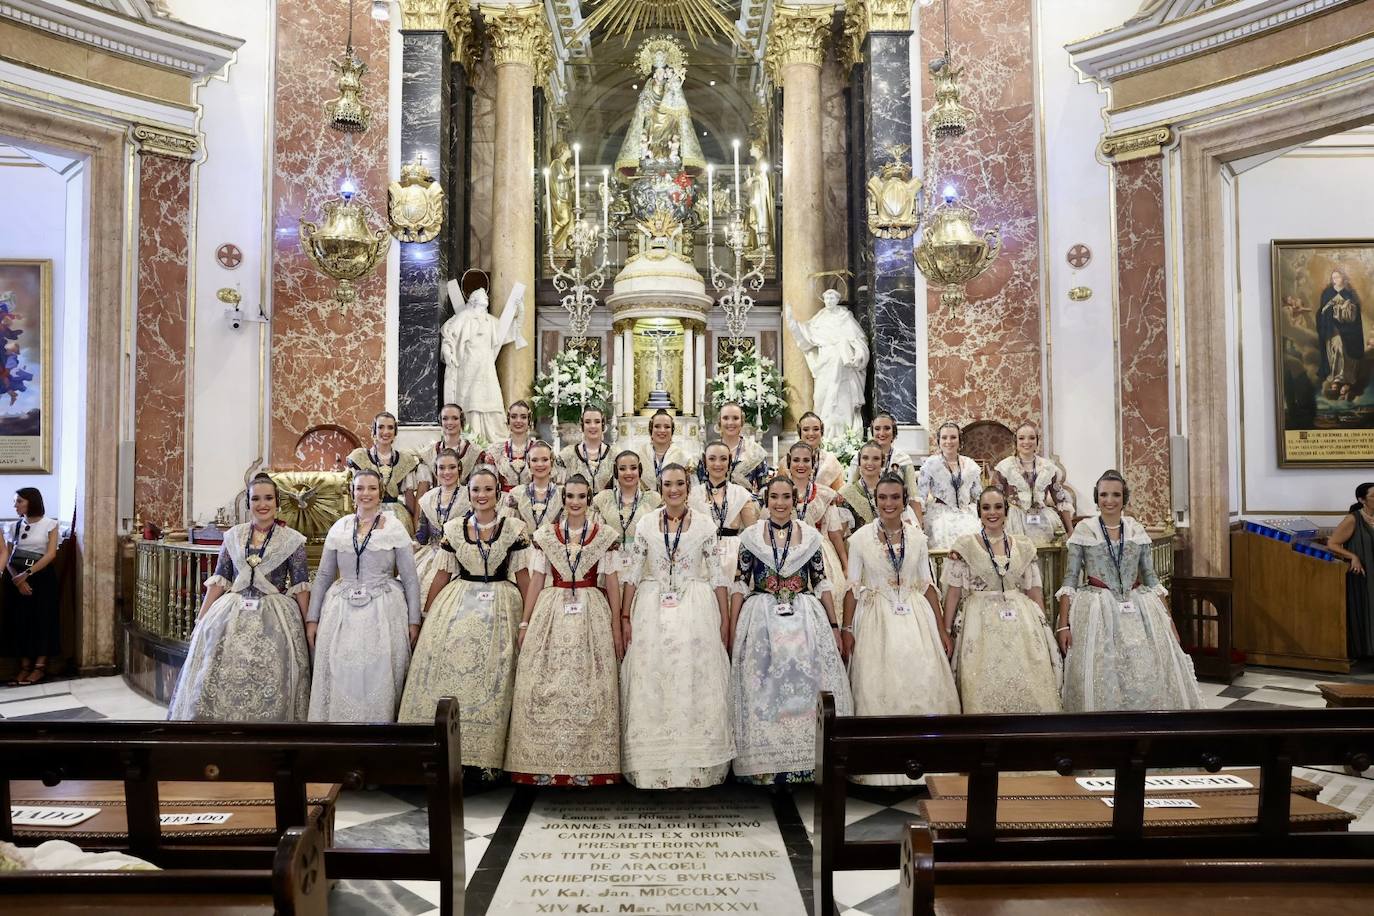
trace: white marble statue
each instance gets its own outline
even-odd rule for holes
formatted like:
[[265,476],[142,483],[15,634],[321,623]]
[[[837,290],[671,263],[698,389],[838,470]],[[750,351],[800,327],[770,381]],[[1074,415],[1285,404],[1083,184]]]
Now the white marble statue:
[[500,441],[508,435],[505,419],[505,403],[496,371],[497,356],[503,346],[514,343],[516,350],[529,346],[521,333],[525,306],[523,284],[516,284],[499,318],[488,313],[488,293],[479,287],[465,301],[458,281],[450,280],[447,290],[455,312],[441,327],[441,355],[445,365],[443,401],[461,405],[473,436],[483,436],[490,442]]
[[839,436],[844,430],[862,428],[861,407],[864,399],[865,373],[869,359],[869,346],[862,328],[849,310],[841,304],[839,291],[831,289],[822,294],[823,309],[803,324],[796,321],[789,303],[784,305],[784,318],[806,360],[814,380],[814,410],[821,417],[827,435]]

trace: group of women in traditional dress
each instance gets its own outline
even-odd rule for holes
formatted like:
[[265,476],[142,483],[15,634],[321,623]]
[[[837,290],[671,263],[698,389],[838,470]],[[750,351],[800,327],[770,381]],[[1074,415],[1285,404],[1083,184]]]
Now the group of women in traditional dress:
[[[1105,473],[1093,492],[1100,513],[1075,525],[1061,470],[1038,454],[1038,432],[1029,424],[1017,431],[1017,449],[983,486],[979,465],[960,453],[958,426],[940,427],[937,452],[919,466],[895,447],[896,423],[880,413],[851,471],[821,447],[823,423],[808,413],[777,472],[747,435],[739,405],[724,405],[714,440],[695,463],[674,439],[674,417],[656,414],[643,450],[616,450],[605,441],[605,414],[591,407],[582,416],[583,440],[559,452],[530,434],[530,405],[518,401],[508,409],[509,437],[483,451],[463,438],[461,407],[446,404],[440,416],[444,437],[419,455],[394,449],[395,418],[377,416],[372,447],[352,455],[354,511],[331,528],[313,588],[306,577],[303,537],[274,523],[277,492],[265,475],[250,486],[252,521],[227,532],[172,708],[172,717],[428,722],[440,697],[457,697],[464,734],[462,760],[471,780],[590,785],[620,781],[651,788],[707,787],[727,777],[769,784],[809,779],[813,765],[816,693],[830,691],[841,714],[890,715],[1192,707],[1200,705],[1196,681],[1163,604],[1145,529],[1124,513],[1129,493],[1119,473]],[[1046,613],[1036,544],[1069,529],[1067,573],[1053,624]],[[945,554],[938,581],[931,551]]]

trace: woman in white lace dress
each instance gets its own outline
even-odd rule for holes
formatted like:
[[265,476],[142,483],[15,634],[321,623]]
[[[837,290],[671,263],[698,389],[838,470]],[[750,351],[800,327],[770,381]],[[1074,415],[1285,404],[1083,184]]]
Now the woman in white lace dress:
[[507,409],[508,437],[491,445],[480,459],[480,463],[493,467],[498,475],[502,491],[506,492],[519,485],[529,482],[528,451],[533,441],[531,433],[532,409],[528,401],[516,400]]
[[[394,722],[405,681],[408,663],[421,621],[421,605],[411,539],[396,517],[381,510],[381,478],[375,471],[358,470],[351,483],[356,512],[337,521],[327,534],[306,622],[306,637],[315,654],[309,711],[310,721]],[[434,719],[432,705],[427,720]]]
[[[951,643],[940,614],[925,537],[919,527],[903,518],[908,499],[902,477],[889,471],[881,477],[875,489],[878,517],[850,537],[848,593],[845,598],[843,638],[850,655],[850,676],[856,715],[957,714],[961,709],[948,659]],[[859,780],[872,785],[908,785],[911,781],[903,774],[881,774]]]
[[688,505],[689,473],[683,466],[668,465],[660,481],[665,506],[645,516],[636,526],[630,561],[623,575],[622,632],[625,648],[621,672],[622,764],[626,780],[639,788],[699,788],[723,782],[736,751],[730,719],[731,671],[727,652],[731,634],[726,591],[729,580],[717,557],[717,524],[708,512]]
[[309,608],[309,578],[304,535],[275,521],[278,503],[277,486],[267,474],[258,474],[248,487],[250,521],[227,530],[213,576],[206,580],[206,592],[168,713],[172,720],[256,721],[305,721],[309,709],[310,661],[303,620]]
[[620,641],[620,586],[615,572],[605,574],[597,567],[618,547],[619,533],[589,515],[590,491],[587,479],[575,473],[564,484],[564,513],[559,522],[549,523],[534,533],[529,558],[529,579],[518,640],[519,648],[505,767],[514,782],[541,785],[603,785],[619,782],[621,767],[618,656]]
[[838,491],[845,484],[845,470],[835,455],[823,448],[824,430],[823,420],[814,412],[808,411],[798,420],[798,435],[800,441],[812,447],[816,456],[816,466],[814,478],[819,485]]
[[[1130,493],[1120,472],[1109,470],[1094,485],[1094,499],[1101,515],[1079,521],[1068,543],[1068,562],[1063,586],[1056,594],[1059,604],[1056,632],[1065,657],[1063,699],[1065,711],[1188,709],[1202,706],[1191,659],[1182,650],[1168,610],[1161,600],[1167,594],[1153,568],[1150,537],[1138,520],[1122,514]],[[1087,581],[1079,587],[1081,574]]]
[[1073,528],[1074,501],[1064,486],[1064,472],[1050,459],[1039,456],[1040,435],[1038,427],[1030,423],[1024,423],[1016,429],[1016,451],[995,466],[992,476],[993,483],[1006,493],[1010,504],[1006,526],[1012,534],[1026,535],[1038,546],[1048,546]]
[[594,493],[599,492],[609,485],[614,475],[614,464],[612,447],[604,440],[605,430],[605,413],[600,407],[586,406],[583,411],[580,421],[583,438],[581,442],[564,447],[557,457],[555,472],[558,480],[563,481],[574,475],[580,475],[587,479]]
[[820,535],[813,527],[795,521],[796,490],[788,478],[771,479],[763,491],[769,515],[741,534],[736,580],[732,587],[732,679],[736,756],[733,772],[742,781],[768,785],[810,781],[814,772],[816,700],[819,691],[832,692],[839,715],[852,715],[853,705],[841,650],[839,624],[830,585],[825,575]]
[[1028,537],[1007,532],[1007,499],[1000,489],[990,486],[979,495],[980,533],[958,537],[942,569],[945,590],[945,627],[956,633],[955,667],[964,713],[1048,713],[1061,711],[1062,669],[1060,655],[1045,611],[1037,550]]
[[717,537],[716,554],[727,580],[732,580],[735,574],[740,532],[758,520],[758,505],[750,490],[730,479],[731,451],[725,443],[717,441],[706,446],[700,466],[704,471],[706,480],[690,492],[689,503],[692,509],[713,519]]
[[433,479],[438,480],[437,467],[438,459],[444,450],[452,450],[458,459],[459,467],[458,485],[465,490],[468,477],[479,462],[482,451],[470,440],[464,436],[465,414],[461,406],[455,403],[450,402],[442,405],[439,415],[439,422],[441,430],[440,438],[433,442],[426,455]]
[[529,446],[527,453],[529,480],[514,487],[506,495],[503,513],[521,519],[527,532],[533,532],[547,523],[558,520],[562,510],[562,500],[560,491],[555,479],[556,467],[552,446],[542,440],[537,440]]
[[401,721],[431,721],[439,698],[452,695],[459,700],[462,729],[461,755],[467,781],[472,787],[496,780],[504,763],[517,651],[516,642],[528,576],[526,568],[528,543],[525,525],[517,518],[498,515],[499,482],[494,469],[479,467],[471,475],[468,486],[471,508],[465,517],[450,520],[444,528],[443,553],[427,601],[428,611],[407,682],[400,715]]
[[436,486],[428,490],[420,497],[418,506],[419,516],[415,537],[418,547],[415,558],[421,596],[427,596],[438,566],[444,527],[451,518],[463,517],[469,508],[466,483],[459,480],[462,476],[461,463],[457,454],[446,448],[435,460]]
[[650,440],[639,449],[643,471],[641,476],[643,489],[656,491],[663,469],[672,464],[679,464],[690,469],[693,465],[693,458],[685,447],[675,442],[675,418],[665,410],[660,409],[650,418]]
[[982,490],[981,474],[978,463],[960,453],[960,428],[955,423],[944,423],[938,430],[938,452],[925,460],[921,467],[918,480],[918,493],[925,510],[924,525],[932,551],[947,550],[960,535],[976,533],[980,526],[977,515],[977,499]]
[[845,566],[847,549],[845,541],[846,528],[843,511],[838,503],[837,493],[829,488],[815,482],[813,478],[813,462],[816,454],[812,447],[799,440],[788,449],[786,460],[788,473],[797,490],[796,517],[816,528],[823,536],[822,547],[827,578],[830,582],[832,594],[838,601],[846,589]]
[[654,490],[645,491],[642,487],[642,459],[640,454],[630,450],[623,450],[616,456],[614,486],[593,496],[591,513],[600,523],[615,531],[619,539],[619,549],[606,557],[602,564],[602,572],[620,572],[628,560],[638,521],[663,503],[657,490],[658,482],[654,478]]
[[[873,418],[871,425],[871,440],[879,446],[882,456],[879,473],[893,472],[902,478],[907,490],[912,516],[918,525],[924,525],[924,507],[919,499],[918,468],[909,453],[897,446],[896,439],[899,429],[894,417],[888,412],[878,412]],[[851,480],[858,476],[858,460],[856,455],[855,467],[851,469]]]
[[[730,453],[728,479],[742,486],[752,494],[757,493],[771,473],[767,454],[761,445],[744,435],[744,414],[741,406],[734,402],[727,402],[721,407],[716,427],[721,441]],[[707,472],[704,462],[698,468],[698,480],[705,483]]]

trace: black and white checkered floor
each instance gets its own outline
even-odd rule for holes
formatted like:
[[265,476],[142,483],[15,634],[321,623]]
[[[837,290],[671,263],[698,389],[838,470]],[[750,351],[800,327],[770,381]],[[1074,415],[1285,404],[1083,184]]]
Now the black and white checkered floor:
[[[536,905],[512,900],[500,881],[530,807],[533,791],[504,788],[466,798],[464,811],[469,915],[539,912]],[[161,719],[166,709],[135,694],[119,677],[48,682],[30,687],[0,689],[0,718],[33,719]],[[344,792],[337,810],[336,828],[339,845],[422,847],[427,839],[427,820],[419,790]],[[1313,677],[1266,669],[1251,669],[1230,686],[1201,684],[1208,708],[1324,707],[1315,682],[1345,680],[1374,681],[1374,675]],[[437,883],[409,881],[345,882],[338,883],[330,903],[330,913],[354,916],[438,913]],[[917,811],[915,792],[851,787],[846,819],[849,838],[892,838]],[[803,899],[810,900],[810,834],[814,827],[813,791],[801,786],[773,804],[778,824],[765,823],[758,829],[774,836],[780,831]],[[897,872],[893,871],[839,872],[834,885],[842,916],[888,916],[897,912]],[[1357,815],[1351,830],[1374,831],[1374,779],[1354,778],[1337,771],[1299,770],[1299,774],[1324,786],[1319,799]],[[691,797],[704,801],[735,790],[706,790]],[[767,916],[787,916],[779,909]]]

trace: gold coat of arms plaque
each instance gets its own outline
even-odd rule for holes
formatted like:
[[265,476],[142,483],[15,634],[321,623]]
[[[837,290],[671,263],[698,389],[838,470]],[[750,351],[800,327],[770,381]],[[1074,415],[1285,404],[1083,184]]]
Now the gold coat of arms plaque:
[[391,234],[401,242],[429,242],[437,236],[443,225],[445,197],[443,190],[422,162],[417,161],[403,165],[400,181],[390,183],[388,194],[388,212]]

